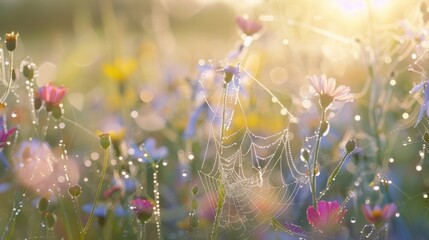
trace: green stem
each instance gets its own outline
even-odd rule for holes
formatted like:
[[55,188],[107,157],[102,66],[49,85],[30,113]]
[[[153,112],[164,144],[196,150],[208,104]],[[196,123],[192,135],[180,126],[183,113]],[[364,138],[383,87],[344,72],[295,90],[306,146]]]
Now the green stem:
[[222,113],[221,130],[220,142],[221,144],[221,154],[222,152],[222,146],[224,134],[225,128],[225,117],[226,113],[227,97],[227,83],[225,83],[223,89],[223,109]]
[[85,226],[82,232],[81,233],[81,239],[85,239],[85,235],[86,235],[89,228],[91,224],[98,199],[101,192],[102,187],[106,171],[108,163],[108,148],[106,149],[104,149],[104,160],[102,173],[98,186],[95,200],[92,207],[88,221]]
[[10,74],[6,91],[0,100],[1,103],[4,103],[10,92],[12,83],[12,79],[13,63],[13,52],[9,51],[9,62],[10,70],[9,74]]
[[147,238],[145,236],[146,232],[145,230],[146,224],[144,221],[141,225],[140,239],[141,239],[143,240]]
[[329,188],[332,184],[338,174],[344,163],[346,159],[350,154],[351,153],[346,153],[340,162],[337,166],[333,171],[329,177],[327,181],[326,187],[325,188],[322,192],[318,200],[329,190]]
[[321,139],[323,135],[322,129],[322,125],[325,121],[326,115],[326,108],[322,108],[322,115],[321,120],[319,126],[315,149],[315,152],[313,162],[313,167],[311,171],[310,169],[311,189],[313,203],[313,205],[316,209],[317,206],[316,185],[316,170],[319,153]]
[[215,220],[214,226],[212,232],[211,240],[216,240],[217,238],[218,230],[220,222],[220,215],[223,207],[225,194],[225,190],[222,183],[220,181],[219,186],[218,199],[216,211]]

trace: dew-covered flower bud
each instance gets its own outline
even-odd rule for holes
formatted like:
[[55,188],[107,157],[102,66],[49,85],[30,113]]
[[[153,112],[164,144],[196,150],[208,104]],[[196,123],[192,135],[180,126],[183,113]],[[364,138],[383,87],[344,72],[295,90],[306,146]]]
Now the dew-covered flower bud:
[[301,154],[300,156],[302,161],[308,161],[310,158],[310,153],[309,149],[305,148],[301,149]]
[[76,185],[69,187],[68,191],[69,195],[73,198],[75,198],[79,197],[82,192],[81,186],[79,185]]
[[29,63],[30,64],[24,64],[26,65],[22,66],[22,73],[24,76],[25,77],[29,80],[33,79],[34,75],[34,68],[33,64]]
[[107,150],[110,146],[110,134],[108,133],[104,133],[99,135],[100,141],[100,146],[105,150]]
[[346,143],[345,148],[348,155],[350,153],[355,149],[356,145],[356,141],[354,140],[350,140]]
[[17,37],[18,39],[19,34],[13,31],[10,33],[6,33],[5,37],[5,41],[6,47],[8,50],[9,51],[14,51],[16,47]]

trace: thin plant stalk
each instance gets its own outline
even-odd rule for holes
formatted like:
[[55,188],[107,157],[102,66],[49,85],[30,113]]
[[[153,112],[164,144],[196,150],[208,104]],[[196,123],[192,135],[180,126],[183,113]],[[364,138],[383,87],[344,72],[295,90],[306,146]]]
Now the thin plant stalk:
[[12,79],[13,63],[13,52],[11,51],[9,51],[9,57],[10,75],[9,77],[6,91],[0,100],[1,103],[4,103],[10,92],[12,83]]
[[86,238],[85,237],[90,226],[91,225],[94,214],[94,213],[99,196],[100,195],[104,179],[107,168],[108,162],[108,148],[106,149],[104,149],[104,158],[102,174],[99,182],[95,199],[90,213],[88,221],[85,226],[81,232],[80,237],[82,240]]
[[145,238],[146,240],[146,230],[145,232],[146,228],[145,230],[146,226],[146,222],[144,222],[141,224],[140,239],[144,240]]
[[216,210],[215,221],[212,232],[211,240],[216,240],[217,238],[218,231],[220,222],[220,215],[223,208],[225,193],[225,191],[222,183],[219,183],[218,200]]
[[225,118],[226,114],[227,96],[227,83],[225,83],[223,89],[223,108],[222,113],[221,130],[220,142],[221,144],[221,154],[222,152],[222,144],[224,135],[225,127]]
[[313,205],[316,209],[317,206],[316,185],[316,170],[319,153],[321,139],[323,135],[322,128],[322,124],[324,124],[326,116],[326,108],[322,108],[322,115],[318,130],[314,156],[313,163],[313,167],[310,171],[311,181],[311,189]]

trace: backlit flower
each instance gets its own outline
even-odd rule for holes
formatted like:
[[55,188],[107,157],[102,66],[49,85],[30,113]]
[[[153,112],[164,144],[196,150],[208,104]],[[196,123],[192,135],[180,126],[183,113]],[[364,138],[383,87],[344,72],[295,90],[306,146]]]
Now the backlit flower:
[[250,36],[251,36],[260,31],[262,27],[262,24],[256,21],[245,18],[241,16],[239,16],[236,18],[236,22],[238,26],[245,35]]
[[326,201],[320,201],[317,205],[317,209],[313,206],[309,206],[307,210],[307,216],[308,222],[312,225],[314,229],[326,233],[331,233],[338,229],[341,222],[346,212],[346,209],[342,209],[337,201],[330,202]]
[[367,221],[371,223],[376,225],[376,227],[380,227],[384,223],[388,221],[392,216],[396,214],[397,210],[396,206],[393,202],[384,206],[382,210],[379,205],[375,205],[372,210],[370,206],[366,204],[362,206],[362,211],[364,216]]
[[152,216],[153,212],[153,205],[151,201],[146,199],[145,199],[138,198],[131,201],[131,209],[133,209],[138,219],[142,221],[143,223],[149,219]]
[[320,100],[320,105],[325,109],[334,101],[349,101],[353,99],[354,95],[350,92],[350,88],[343,85],[341,85],[336,88],[336,80],[333,78],[327,78],[326,75],[319,76],[313,75],[308,78],[311,84],[315,91],[319,94]]
[[45,102],[46,106],[46,110],[49,112],[52,108],[52,107],[57,106],[60,104],[64,97],[67,91],[64,87],[57,87],[49,83],[44,86],[39,88],[38,93],[40,98]]

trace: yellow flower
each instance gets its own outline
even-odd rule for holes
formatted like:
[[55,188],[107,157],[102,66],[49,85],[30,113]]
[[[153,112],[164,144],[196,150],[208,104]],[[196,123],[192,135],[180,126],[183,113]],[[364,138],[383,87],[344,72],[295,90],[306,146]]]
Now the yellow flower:
[[137,61],[134,59],[116,59],[113,64],[106,64],[103,66],[103,70],[106,76],[116,81],[121,82],[125,81],[130,78],[137,68]]

